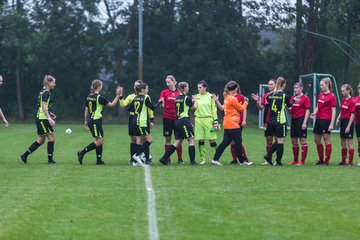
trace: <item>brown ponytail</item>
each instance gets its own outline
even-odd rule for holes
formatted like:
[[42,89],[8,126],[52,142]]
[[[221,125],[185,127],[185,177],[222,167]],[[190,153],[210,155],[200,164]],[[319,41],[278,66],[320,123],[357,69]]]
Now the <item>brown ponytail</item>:
[[102,82],[99,80],[94,80],[91,85],[90,90],[90,94],[94,94],[97,89],[101,86],[102,86]]

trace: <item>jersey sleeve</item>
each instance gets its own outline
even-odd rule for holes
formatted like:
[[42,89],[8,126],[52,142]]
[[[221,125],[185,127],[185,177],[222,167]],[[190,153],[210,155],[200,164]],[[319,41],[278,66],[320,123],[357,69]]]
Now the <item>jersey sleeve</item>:
[[127,106],[132,102],[133,98],[132,99],[131,95],[129,95],[124,99],[119,100],[120,105],[121,107],[125,107]]
[[192,108],[194,104],[193,103],[190,97],[186,97],[185,104],[191,108],[191,106]]
[[49,91],[44,91],[42,94],[42,102],[47,102],[50,96],[50,95]]
[[286,95],[284,93],[285,97],[285,103],[288,108],[290,108],[292,105],[291,101],[290,103],[290,98]]
[[149,109],[154,110],[157,108],[158,104],[154,105],[152,104],[150,98],[147,96],[145,100],[145,107],[146,105]]
[[242,105],[236,98],[231,98],[231,103],[235,108],[237,111],[242,112],[247,108],[248,104],[248,102],[244,102]]
[[215,101],[211,95],[211,108],[212,112],[213,120],[218,120],[217,111],[217,107]]
[[[153,121],[154,119],[154,114],[153,109],[152,111],[149,107],[148,109],[148,115],[150,119],[150,121]],[[149,100],[151,100],[150,95],[149,98],[148,96]]]
[[165,90],[163,90],[160,94],[160,98],[159,96],[160,99],[165,97]]
[[262,99],[261,100],[261,105],[265,106],[268,102],[267,97],[269,96],[267,95],[263,95]]
[[99,103],[103,105],[106,105],[110,102],[103,96],[99,96],[99,100],[98,98]]
[[331,99],[330,97],[330,106],[332,107],[336,107],[337,105],[336,99],[335,95],[332,95]]
[[310,100],[308,96],[305,96],[305,98],[304,105],[305,109],[310,109],[311,108],[310,104]]

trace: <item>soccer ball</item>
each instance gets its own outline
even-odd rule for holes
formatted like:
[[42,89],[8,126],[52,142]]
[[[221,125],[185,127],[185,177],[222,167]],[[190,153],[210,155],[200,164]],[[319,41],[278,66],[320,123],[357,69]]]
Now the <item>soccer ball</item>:
[[73,131],[69,128],[68,127],[65,131],[66,134],[71,134],[72,132]]

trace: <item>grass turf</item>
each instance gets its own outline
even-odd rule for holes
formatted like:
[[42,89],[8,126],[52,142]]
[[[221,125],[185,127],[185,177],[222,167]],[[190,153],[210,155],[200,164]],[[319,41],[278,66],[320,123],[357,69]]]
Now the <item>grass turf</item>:
[[[345,167],[335,166],[340,158],[339,134],[332,134],[333,150],[331,166],[314,166],[317,156],[312,134],[309,134],[309,152],[307,164],[302,167],[292,166],[276,167],[260,165],[265,146],[262,130],[248,127],[244,132],[244,143],[249,159],[255,162],[255,166],[245,167],[228,165],[221,167],[210,166],[209,162],[204,166],[188,166],[187,144],[183,144],[184,166],[160,166],[156,160],[163,154],[163,139],[161,135],[161,127],[157,126],[153,131],[155,141],[151,146],[151,151],[154,161],[151,171],[156,197],[156,207],[160,239],[357,239],[360,233],[359,204],[360,193],[357,183],[360,169],[356,167]],[[76,151],[86,146],[92,139],[88,131],[79,125],[56,125],[55,165],[46,165],[46,146],[42,146],[36,152],[29,156],[27,166],[20,161],[19,156],[36,138],[34,125],[19,125],[0,129],[1,144],[0,179],[0,239],[148,239],[147,202],[143,168],[129,166],[129,142],[126,126],[105,125],[104,166],[95,166],[95,151],[85,155],[83,167],[77,163]],[[289,138],[287,139],[283,163],[290,162],[292,156]],[[220,160],[226,165],[230,160],[230,154],[227,149]],[[73,130],[73,134],[64,134],[67,126]],[[221,132],[218,139],[222,139]]]

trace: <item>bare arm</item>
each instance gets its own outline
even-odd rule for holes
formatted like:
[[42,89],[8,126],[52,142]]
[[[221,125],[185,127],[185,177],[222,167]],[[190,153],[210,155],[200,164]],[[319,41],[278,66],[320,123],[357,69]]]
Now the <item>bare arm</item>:
[[350,129],[354,121],[355,115],[354,113],[351,113],[351,116],[348,124],[346,130],[345,128],[345,133],[349,133],[350,131]]
[[88,107],[85,107],[84,116],[84,126],[87,130],[88,128]]
[[254,100],[255,100],[257,107],[259,110],[263,110],[264,109],[264,105],[262,105],[260,101],[260,97],[257,92],[257,94],[252,93],[251,96],[253,99]]
[[121,87],[119,87],[121,86],[117,87],[116,92],[116,96],[112,102],[111,103],[109,102],[106,106],[110,108],[112,108],[116,106],[116,105],[119,101],[120,96],[122,93]]
[[331,122],[330,121],[329,131],[332,131],[334,128],[334,124],[336,116],[336,107],[332,107]]
[[5,127],[8,127],[9,125],[9,124],[4,115],[0,107],[0,116],[3,122]]
[[41,104],[43,111],[47,118],[51,126],[54,126],[55,124],[55,122],[51,117],[47,107],[47,103],[43,101],[42,100]]
[[224,111],[223,105],[220,103],[219,99],[219,95],[217,95],[213,93],[212,96],[213,94],[213,99],[214,99],[216,103],[218,108],[222,111]]
[[314,111],[313,112],[312,114],[311,112],[310,118],[313,119],[314,119],[318,112],[318,107],[316,107]]
[[307,122],[310,115],[310,110],[308,109],[306,109],[304,120],[302,124],[302,128],[304,131],[307,127]]
[[246,108],[243,112],[243,120],[241,124],[242,127],[246,127],[247,114],[247,110]]
[[197,100],[196,95],[193,95],[192,98],[193,106],[191,108],[194,112],[197,108]]

